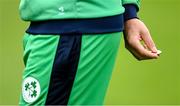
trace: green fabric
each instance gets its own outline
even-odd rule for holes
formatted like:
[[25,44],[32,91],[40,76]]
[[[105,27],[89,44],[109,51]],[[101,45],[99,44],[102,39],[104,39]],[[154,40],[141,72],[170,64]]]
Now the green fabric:
[[70,19],[93,18],[97,18],[111,16],[121,14],[124,12],[124,8],[123,8],[122,4],[131,3],[133,3],[137,5],[139,4],[139,0],[21,0],[19,8],[20,12],[21,18],[26,21],[37,21],[41,20],[58,19]]
[[122,33],[118,32],[116,33],[111,33],[99,35],[86,35],[82,37],[82,41],[80,58],[78,67],[75,79],[71,93],[68,103],[68,105],[102,105],[104,101],[104,99],[109,82],[112,72],[114,66],[115,60],[119,46]]
[[[23,92],[22,93],[19,104],[23,106],[26,105],[40,105],[45,104],[46,98],[47,95],[51,71],[52,71],[53,62],[55,57],[56,52],[58,43],[59,41],[59,36],[45,35],[47,36],[39,35],[33,35],[25,34],[23,44],[24,42],[24,62],[26,67],[25,68],[23,75],[23,80],[25,80],[27,78],[32,77],[34,78],[39,82],[40,86],[40,94],[36,101],[29,103],[25,102],[25,101],[22,95],[23,95]],[[28,88],[32,88],[32,86]],[[37,87],[37,86],[38,85],[34,86]],[[22,87],[24,86],[23,84]],[[23,91],[23,87],[22,90]]]

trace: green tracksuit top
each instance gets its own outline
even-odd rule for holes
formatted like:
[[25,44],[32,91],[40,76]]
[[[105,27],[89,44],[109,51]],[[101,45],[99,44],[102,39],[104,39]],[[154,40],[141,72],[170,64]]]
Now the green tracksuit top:
[[122,14],[125,10],[123,6],[125,4],[135,4],[138,8],[139,6],[140,0],[21,0],[19,8],[20,10],[20,14],[21,18],[25,21],[39,21],[43,20],[62,19],[78,19],[95,18],[99,18],[103,17],[112,16],[120,14]]

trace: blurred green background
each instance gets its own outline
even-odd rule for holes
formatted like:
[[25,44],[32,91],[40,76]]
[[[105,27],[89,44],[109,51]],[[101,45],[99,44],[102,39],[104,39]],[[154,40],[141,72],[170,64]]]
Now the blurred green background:
[[[123,40],[122,40],[120,49],[120,53],[117,60],[116,69],[113,74],[105,101],[105,104],[114,105],[180,105],[180,55],[180,42],[179,38],[180,34],[180,0],[141,0],[141,10],[139,14],[140,18],[144,21],[151,31],[152,36],[158,48],[163,52],[161,56],[158,60],[142,61],[138,61],[134,59],[131,55],[124,47]],[[23,71],[23,63],[22,59],[23,53],[22,44],[22,40],[24,32],[28,25],[19,18],[18,9],[19,0],[0,0],[0,105],[11,104],[18,104],[19,95],[21,90],[21,75]]]

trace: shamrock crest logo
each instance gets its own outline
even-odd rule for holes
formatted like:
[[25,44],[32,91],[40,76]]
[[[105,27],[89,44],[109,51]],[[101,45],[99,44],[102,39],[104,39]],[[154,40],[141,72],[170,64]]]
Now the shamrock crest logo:
[[22,90],[23,98],[27,103],[31,103],[35,101],[36,99],[37,101],[37,97],[38,98],[40,94],[40,89],[41,91],[40,87],[40,83],[39,85],[38,79],[37,81],[36,79],[32,77],[28,77],[24,79],[23,84]]

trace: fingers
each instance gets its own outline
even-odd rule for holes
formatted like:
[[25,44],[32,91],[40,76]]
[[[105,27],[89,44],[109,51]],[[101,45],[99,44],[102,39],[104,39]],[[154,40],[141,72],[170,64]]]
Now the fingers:
[[140,33],[142,38],[142,39],[149,50],[153,52],[153,53],[157,53],[157,49],[153,40],[152,39],[152,38],[147,28],[146,30],[145,30]]
[[125,23],[125,31],[124,29],[125,40],[126,48],[139,60],[151,59],[155,59],[159,57],[158,54],[158,52],[155,45],[154,41],[152,39],[148,29],[144,23],[139,20],[133,19],[134,20],[130,20]]
[[132,39],[131,42],[126,45],[126,48],[132,53],[135,58],[136,56],[136,59],[141,60],[150,59],[154,59],[158,58],[158,55],[155,53],[153,53],[147,49],[142,45],[138,39]]

